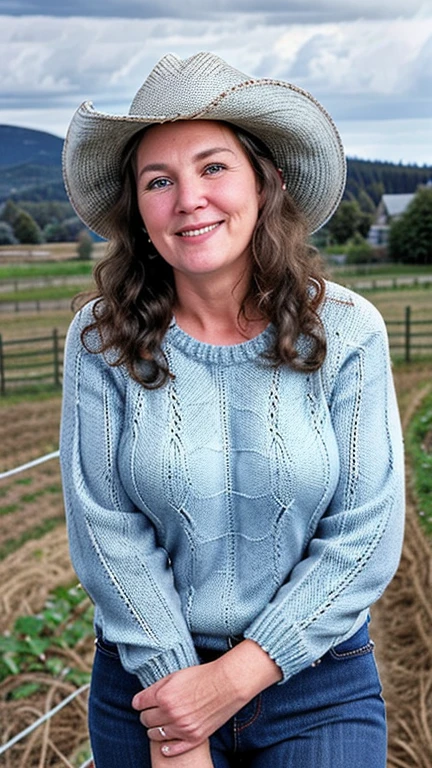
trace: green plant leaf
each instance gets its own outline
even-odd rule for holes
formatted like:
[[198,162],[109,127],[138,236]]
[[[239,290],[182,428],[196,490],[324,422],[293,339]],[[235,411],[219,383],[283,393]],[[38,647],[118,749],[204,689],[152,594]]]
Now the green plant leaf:
[[52,674],[57,677],[61,675],[65,668],[65,661],[58,657],[51,657],[47,659],[45,665],[47,670]]
[[4,664],[10,672],[11,674],[16,675],[20,673],[20,669],[19,668],[14,654],[10,652],[2,654],[2,659]]
[[10,699],[17,700],[27,698],[41,690],[42,686],[40,683],[34,683],[25,683],[12,690],[10,694]]
[[44,657],[45,652],[50,645],[50,640],[47,638],[34,638],[27,636],[25,640],[30,651],[33,655],[39,658]]

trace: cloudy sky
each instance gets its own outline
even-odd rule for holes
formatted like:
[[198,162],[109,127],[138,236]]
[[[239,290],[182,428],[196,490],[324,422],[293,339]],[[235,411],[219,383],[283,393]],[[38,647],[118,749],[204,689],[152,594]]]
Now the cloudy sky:
[[184,58],[200,50],[211,50],[249,75],[287,80],[308,90],[325,105],[339,126],[348,156],[432,165],[432,3],[428,0],[183,0],[23,0],[0,0],[0,123],[42,129],[63,137],[73,112],[82,101],[90,99],[98,110],[119,114],[127,112],[133,96],[158,58],[170,50]]

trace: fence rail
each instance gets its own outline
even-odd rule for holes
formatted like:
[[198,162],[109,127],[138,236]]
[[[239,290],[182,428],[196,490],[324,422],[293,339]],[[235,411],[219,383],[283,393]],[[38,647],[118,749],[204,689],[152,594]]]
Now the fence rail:
[[4,340],[0,333],[0,395],[3,396],[10,392],[39,385],[51,385],[56,388],[60,388],[62,380],[62,364],[64,341],[64,337],[60,336],[56,328],[50,335],[36,337],[29,339]]
[[[39,385],[49,385],[60,389],[62,381],[62,364],[64,341],[65,337],[59,335],[55,328],[50,335],[28,339],[3,340],[0,333],[0,396],[22,389],[26,389]],[[402,320],[390,320],[386,322],[392,356],[409,363],[418,358],[432,355],[432,319],[413,320],[411,306],[406,306]]]
[[397,321],[394,320],[386,322],[391,352],[394,357],[402,358],[406,363],[410,363],[415,358],[427,355],[432,356],[432,320],[413,320],[412,315],[411,306],[405,307],[403,320]]
[[40,299],[32,299],[34,300],[18,301],[0,301],[0,313],[10,314],[15,313],[44,313],[48,312],[70,310],[71,308],[71,299],[48,299],[44,300]]

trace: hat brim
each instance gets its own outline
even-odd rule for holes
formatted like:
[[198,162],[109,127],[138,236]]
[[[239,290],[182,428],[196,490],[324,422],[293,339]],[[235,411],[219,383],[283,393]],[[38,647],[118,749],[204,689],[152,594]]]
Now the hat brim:
[[288,191],[304,215],[310,234],[322,227],[335,211],[342,197],[346,179],[346,161],[340,136],[331,118],[321,105],[307,92],[283,81],[261,79],[247,81],[226,90],[197,112],[173,116],[108,115],[95,110],[91,102],[84,102],[73,116],[64,145],[63,156],[63,169],[65,184],[71,203],[78,215],[89,228],[107,240],[113,235],[111,212],[121,193],[121,165],[124,148],[133,136],[147,126],[178,120],[212,120],[229,122],[256,136],[268,146],[277,167],[281,168]]

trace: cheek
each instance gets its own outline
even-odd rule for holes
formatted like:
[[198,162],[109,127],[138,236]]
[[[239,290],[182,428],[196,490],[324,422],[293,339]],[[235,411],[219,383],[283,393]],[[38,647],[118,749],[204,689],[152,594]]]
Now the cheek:
[[138,206],[141,217],[149,234],[153,234],[153,236],[157,236],[167,224],[167,215],[163,201],[159,204],[155,201],[142,200],[138,202]]

